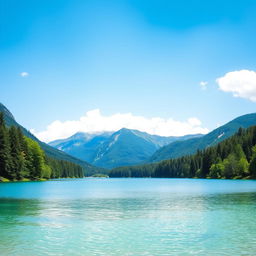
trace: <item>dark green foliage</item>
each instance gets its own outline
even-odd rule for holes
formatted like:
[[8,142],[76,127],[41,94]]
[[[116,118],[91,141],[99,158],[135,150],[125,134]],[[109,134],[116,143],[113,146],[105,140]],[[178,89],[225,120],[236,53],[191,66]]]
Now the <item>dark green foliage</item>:
[[193,178],[191,177],[200,178],[225,178],[229,179],[236,178],[256,178],[256,145],[256,133],[256,125],[247,129],[239,129],[237,133],[231,137],[221,142],[215,146],[209,147],[203,150],[198,150],[196,154],[163,161],[152,165],[144,165],[133,167],[122,167],[112,170],[109,175],[111,177],[138,177],[181,178]]
[[43,178],[49,178],[72,177],[84,177],[84,171],[82,167],[78,165],[66,161],[53,159],[49,157],[46,157],[44,152],[37,141],[35,141],[30,138],[23,136],[21,129],[14,126],[7,128],[4,121],[3,115],[0,111],[0,177],[6,178],[12,180],[21,180],[24,178],[35,180]]
[[17,127],[16,129],[13,125],[9,130],[9,136],[10,154],[10,161],[11,169],[13,170],[11,173],[12,177],[10,178],[15,179],[20,179],[21,177],[21,170],[23,170],[24,165],[24,161],[21,149],[21,141],[19,137]]
[[80,165],[85,171],[85,175],[89,175],[93,174],[97,172],[101,172],[104,171],[100,168],[95,167],[91,165],[86,162],[76,158],[69,155],[64,152],[54,148],[45,143],[44,143],[39,140],[32,134],[22,126],[16,122],[14,117],[11,113],[4,105],[0,103],[0,112],[2,112],[5,123],[7,127],[9,127],[13,126],[20,129],[22,131],[23,135],[37,142],[43,150],[45,154],[49,157],[59,160],[62,160],[74,163],[75,164]]
[[5,177],[10,177],[10,173],[11,169],[10,164],[10,150],[9,145],[8,132],[6,128],[4,122],[3,115],[0,111],[0,176]]
[[46,157],[46,161],[47,165],[51,166],[52,171],[51,174],[51,178],[69,178],[67,177],[76,178],[80,178],[84,177],[84,171],[82,167],[73,163],[61,160],[57,160],[52,158]]
[[147,177],[153,177],[154,169],[154,164],[149,164],[147,165],[135,166],[119,167],[111,170],[110,175],[108,176],[113,177],[140,177],[138,178]]
[[[247,128],[256,125],[256,114],[254,113],[252,114],[248,114],[237,118],[222,126],[203,136],[198,138],[194,138],[183,141],[176,141],[168,145],[161,148],[154,153],[149,160],[149,162],[158,162],[162,160],[173,158],[181,157],[187,155],[195,154],[199,150],[203,150],[210,146],[213,146],[226,139],[238,132],[241,134],[243,128]],[[253,143],[247,150],[252,146],[256,144],[256,134],[251,142]],[[226,157],[224,154],[222,157]]]
[[256,177],[256,147],[255,145],[252,149],[252,156],[249,167],[249,171],[252,175]]

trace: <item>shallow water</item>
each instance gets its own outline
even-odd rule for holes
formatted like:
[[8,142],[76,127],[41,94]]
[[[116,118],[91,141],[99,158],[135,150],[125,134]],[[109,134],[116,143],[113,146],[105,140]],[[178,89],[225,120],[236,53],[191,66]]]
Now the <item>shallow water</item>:
[[92,256],[96,255],[113,256],[130,255],[134,256],[151,255],[157,256],[168,255],[195,255],[199,256],[212,255],[236,255],[255,255],[256,247],[256,181],[234,180],[161,179],[81,179],[77,180],[69,180],[41,182],[5,183],[0,183],[0,255],[85,255]]

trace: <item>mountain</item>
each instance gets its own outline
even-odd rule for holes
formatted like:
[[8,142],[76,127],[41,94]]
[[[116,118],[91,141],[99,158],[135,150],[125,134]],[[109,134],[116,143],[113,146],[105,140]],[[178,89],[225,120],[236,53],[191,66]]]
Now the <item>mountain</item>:
[[162,160],[180,157],[183,156],[193,154],[199,149],[204,149],[211,146],[215,145],[236,133],[240,127],[247,128],[251,126],[256,125],[256,112],[251,114],[243,115],[231,121],[226,124],[199,138],[195,138],[183,141],[177,141],[163,147],[158,150],[150,157],[148,162],[158,162]]
[[14,117],[10,111],[1,103],[0,104],[0,112],[4,112],[4,118],[7,126],[11,126],[20,127],[24,135],[38,142],[43,150],[44,150],[46,155],[55,159],[68,161],[73,163],[78,164],[84,168],[86,172],[86,175],[90,175],[90,174],[99,172],[100,170],[101,169],[95,167],[88,163],[84,161],[71,156],[66,153],[48,145],[48,144],[44,143],[39,140],[32,134],[26,129],[18,123],[16,121]]
[[57,140],[49,143],[50,146],[52,146],[69,154],[80,159],[93,163],[96,153],[101,145],[114,133],[112,132],[97,133],[91,134],[79,132],[66,139]]
[[93,163],[97,166],[101,166],[107,168],[111,168],[119,166],[130,165],[134,164],[139,163],[145,160],[151,155],[160,147],[161,141],[158,142],[156,138],[145,133],[124,128],[114,133],[101,145],[96,153]]
[[109,172],[109,177],[143,177],[166,178],[190,178],[237,179],[256,179],[256,126],[251,126],[246,129],[239,129],[238,132],[218,144],[196,152],[195,154],[185,156],[178,158],[165,160],[160,162],[135,166],[130,166],[120,167],[113,169]]
[[119,166],[138,164],[146,160],[159,148],[176,140],[182,140],[200,136],[202,135],[188,135],[181,137],[163,137],[155,135],[151,135],[141,131],[124,128],[116,132],[108,132],[93,134],[82,133],[80,132],[66,139],[54,141],[48,144],[76,157],[84,160],[94,165],[106,168],[111,168]]

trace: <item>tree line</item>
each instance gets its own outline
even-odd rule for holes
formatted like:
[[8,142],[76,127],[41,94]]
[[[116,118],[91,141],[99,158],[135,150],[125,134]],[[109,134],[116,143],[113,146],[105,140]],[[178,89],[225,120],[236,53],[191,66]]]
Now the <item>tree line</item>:
[[9,128],[5,125],[4,116],[2,112],[0,112],[0,178],[5,178],[11,180],[20,180],[24,179],[37,180],[44,178],[47,179],[51,178],[74,177],[84,177],[84,171],[82,167],[78,165],[66,161],[58,160],[52,158],[46,157],[44,152],[41,148],[39,144],[35,141],[23,135],[21,129],[18,127],[12,126]]
[[109,176],[112,177],[147,177],[170,178],[214,178],[218,179],[223,178],[229,179],[256,178],[256,125],[247,129],[240,128],[236,134],[215,146],[209,147],[203,150],[198,150],[196,154],[168,160],[165,160],[155,164],[123,167],[116,168],[110,171]]

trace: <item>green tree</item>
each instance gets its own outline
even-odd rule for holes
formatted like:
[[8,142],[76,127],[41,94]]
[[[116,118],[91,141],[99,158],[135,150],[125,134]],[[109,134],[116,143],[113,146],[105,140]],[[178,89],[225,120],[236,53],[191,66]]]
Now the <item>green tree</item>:
[[256,177],[256,144],[254,147],[253,145],[252,152],[252,156],[249,166],[249,171],[250,175],[253,175],[251,176]]
[[37,142],[29,138],[26,138],[27,143],[29,148],[29,151],[31,155],[32,169],[30,170],[30,174],[31,178],[36,179],[40,178],[42,177],[45,163],[44,157],[44,153]]
[[12,174],[12,178],[15,179],[21,179],[21,172],[23,169],[25,163],[24,160],[21,149],[20,140],[19,140],[17,128],[16,129],[13,125],[9,130],[9,134],[10,150],[11,164]]
[[45,164],[44,163],[42,175],[43,178],[50,179],[51,177],[52,170],[51,167]]
[[239,178],[245,177],[249,175],[249,164],[246,158],[244,157],[242,157],[238,162],[238,172],[237,174]]
[[[234,148],[234,154],[236,158],[237,162],[237,168],[234,173],[234,175],[238,178],[240,178],[246,176],[248,173],[248,167],[249,165],[244,152],[241,145],[240,144],[236,144]],[[238,134],[240,137],[242,134],[242,129],[240,129],[240,136],[238,131]]]
[[237,171],[238,167],[238,163],[236,158],[234,154],[230,154],[226,159],[225,158],[223,162],[224,166],[223,174],[222,176],[228,179],[233,178],[235,175]]
[[212,178],[218,179],[216,178],[221,178],[224,171],[225,166],[224,165],[222,161],[220,160],[222,159],[219,159],[215,162],[217,163],[212,164],[210,168],[209,177]]
[[8,136],[8,132],[5,126],[4,117],[3,118],[3,113],[0,112],[0,176],[7,178],[11,178],[12,177],[11,174],[10,157],[10,153]]

